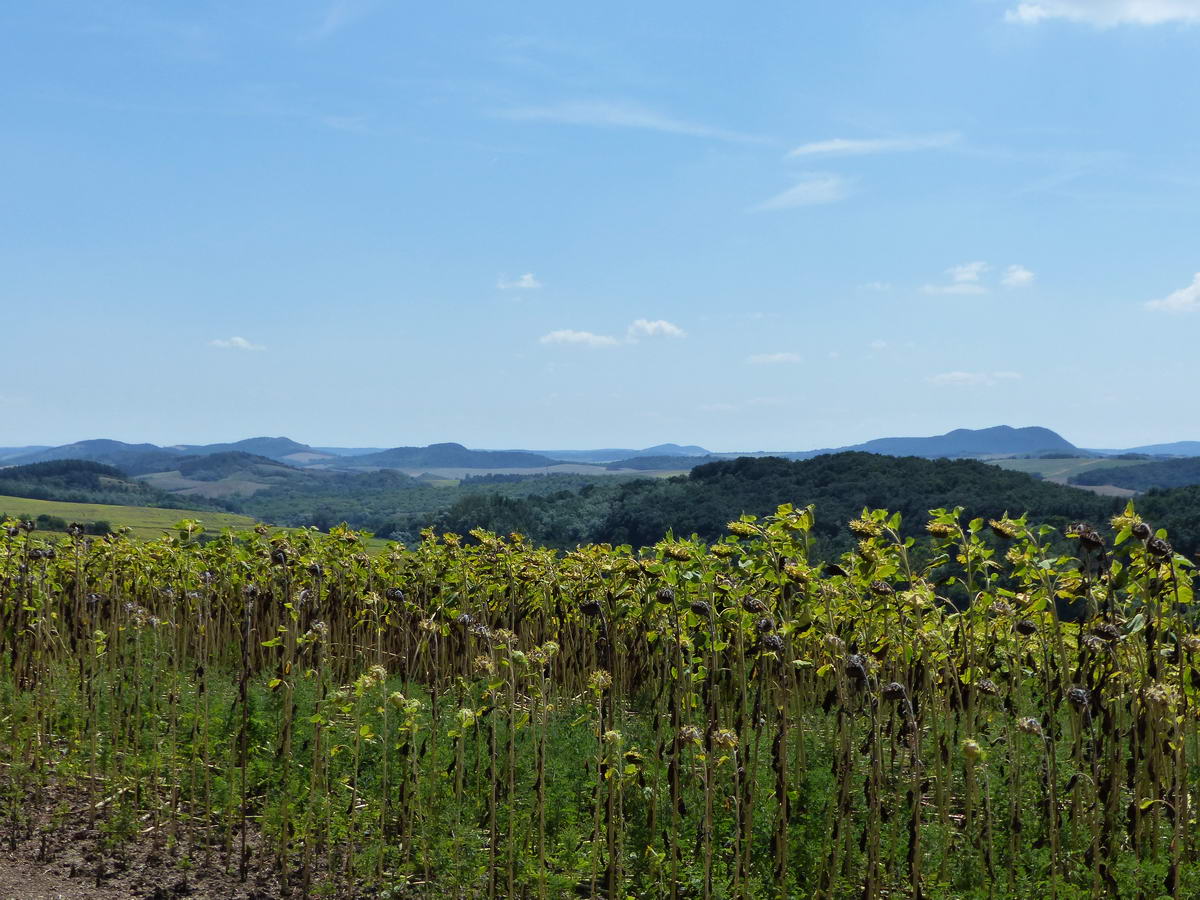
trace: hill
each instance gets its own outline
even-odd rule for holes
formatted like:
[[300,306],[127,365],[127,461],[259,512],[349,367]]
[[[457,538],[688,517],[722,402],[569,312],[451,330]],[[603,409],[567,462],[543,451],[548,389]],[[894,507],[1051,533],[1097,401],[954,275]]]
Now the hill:
[[715,455],[704,448],[696,445],[680,445],[673,443],[665,443],[641,449],[621,448],[611,448],[584,450],[547,450],[529,451],[556,460],[584,463],[607,464],[617,461],[649,456],[668,456],[701,457]]
[[493,451],[471,450],[458,443],[440,443],[422,447],[398,447],[374,453],[341,459],[341,466],[360,468],[428,469],[437,468],[469,468],[492,469],[517,468],[542,468],[556,465],[560,461],[528,451]]
[[184,505],[177,499],[153,486],[131,478],[117,468],[100,463],[84,460],[54,460],[0,469],[0,494],[34,499],[121,505],[178,508]]
[[173,459],[181,455],[181,451],[163,448],[149,443],[133,444],[107,439],[93,439],[44,449],[6,460],[8,465],[22,465],[59,460],[83,460],[115,466],[127,474],[139,474],[143,472],[158,471],[171,467]]
[[1043,427],[1026,427],[1018,428],[1003,425],[975,430],[960,428],[941,435],[926,437],[896,437],[880,438],[847,447],[784,454],[787,458],[801,459],[841,452],[865,452],[894,456],[914,456],[926,458],[975,458],[984,457],[1038,455],[1046,453],[1068,453],[1081,456],[1087,455],[1055,432]]
[[618,460],[608,464],[604,467],[611,471],[617,470],[652,471],[685,471],[704,463],[716,461],[718,457],[711,455],[702,456],[680,455],[645,455]]
[[936,460],[847,452],[797,462],[774,457],[728,459],[697,466],[687,475],[658,480],[640,479],[617,484],[596,483],[578,491],[528,497],[464,498],[441,515],[439,526],[464,533],[477,526],[504,532],[518,530],[552,546],[569,547],[581,541],[642,545],[654,542],[669,530],[715,540],[725,534],[725,524],[743,513],[766,515],[782,503],[817,504],[816,534],[827,548],[845,549],[849,538],[844,525],[867,505],[902,512],[907,534],[920,533],[932,508],[963,505],[970,516],[998,517],[1007,511],[1017,515],[1027,510],[1034,520],[1061,527],[1076,519],[1104,520],[1117,509],[1118,501],[971,460]]
[[278,461],[285,461],[299,454],[310,454],[315,452],[313,448],[285,437],[255,437],[231,443],[220,443],[204,445],[185,445],[175,448],[189,455],[207,455],[234,452],[240,452]]
[[1200,457],[1186,457],[1175,459],[1146,462],[1137,465],[1121,467],[1109,466],[1078,473],[1070,478],[1070,483],[1080,485],[1111,485],[1139,492],[1147,491],[1155,488],[1164,489],[1183,487],[1200,484]]
[[28,445],[30,446],[12,447],[0,447],[0,464],[6,464],[8,460],[25,456],[29,456],[35,453],[49,448],[43,445]]
[[243,498],[264,490],[283,485],[322,480],[328,476],[323,473],[302,470],[268,458],[239,451],[228,451],[199,456],[185,457],[175,462],[175,468],[169,471],[144,474],[139,478],[145,483],[173,495],[227,499]]
[[1200,455],[1200,441],[1179,441],[1175,442],[1141,446],[1118,452],[1127,453],[1142,453],[1154,456],[1196,457]]

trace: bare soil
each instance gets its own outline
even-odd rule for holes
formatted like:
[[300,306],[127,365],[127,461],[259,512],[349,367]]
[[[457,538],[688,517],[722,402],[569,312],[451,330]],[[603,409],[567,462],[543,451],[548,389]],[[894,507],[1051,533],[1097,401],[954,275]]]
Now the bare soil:
[[21,811],[21,821],[15,829],[10,821],[0,821],[0,900],[171,900],[184,897],[193,900],[274,900],[282,897],[275,874],[257,865],[258,852],[250,853],[251,864],[244,883],[238,876],[240,838],[234,834],[233,851],[227,859],[221,846],[196,846],[195,836],[182,835],[172,848],[164,827],[140,826],[136,837],[115,847],[101,827],[90,825],[87,804],[77,791],[53,790],[30,802]]

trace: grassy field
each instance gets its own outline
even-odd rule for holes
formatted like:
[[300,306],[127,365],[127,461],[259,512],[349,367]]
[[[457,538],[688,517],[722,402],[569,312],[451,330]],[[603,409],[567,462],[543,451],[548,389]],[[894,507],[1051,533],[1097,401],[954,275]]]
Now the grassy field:
[[[199,520],[211,534],[226,528],[243,529],[253,527],[257,521],[252,517],[209,510],[193,510],[50,501],[0,495],[0,516],[14,516],[23,519],[35,519],[40,515],[56,516],[70,522],[88,523],[105,520],[114,528],[128,526],[135,537],[145,541],[160,538],[165,533],[174,531],[174,525],[182,519]],[[389,541],[373,537],[366,540],[366,550],[371,553],[379,553],[387,548]],[[42,537],[51,537],[58,533],[38,531]]]
[[208,510],[204,511],[37,500],[0,495],[0,513],[32,520],[42,514],[85,523],[105,520],[115,528],[125,526],[130,527],[134,535],[142,539],[160,538],[164,531],[172,531],[174,524],[185,518],[201,520],[208,530],[216,531],[225,527],[244,528],[253,526],[255,520],[250,517]]
[[1076,458],[1059,459],[1004,459],[989,461],[996,465],[1007,470],[1022,472],[1028,474],[1039,474],[1048,481],[1065,484],[1070,477],[1092,469],[1124,467],[1146,464],[1149,460],[1121,460],[1109,458]]

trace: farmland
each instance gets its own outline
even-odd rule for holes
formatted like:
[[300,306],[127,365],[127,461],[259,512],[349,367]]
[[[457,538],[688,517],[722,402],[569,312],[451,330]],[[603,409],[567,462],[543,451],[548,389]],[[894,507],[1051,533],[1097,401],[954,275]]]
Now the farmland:
[[187,510],[150,507],[40,500],[0,495],[0,513],[17,518],[32,520],[43,514],[72,522],[84,523],[106,521],[115,528],[129,528],[133,536],[147,540],[161,537],[164,532],[172,532],[176,523],[183,519],[203,519],[206,526],[215,530],[228,527],[244,529],[254,524],[254,520],[245,516],[208,510]]
[[993,464],[1010,471],[1014,471],[1036,475],[1056,483],[1067,484],[1072,477],[1096,469],[1113,469],[1144,465],[1150,460],[1124,460],[1108,458],[1070,457],[1066,458],[1018,458],[994,460]]
[[184,532],[141,543],[125,537],[41,539],[10,521],[0,533],[1,622],[6,662],[0,682],[6,809],[0,838],[40,859],[82,847],[75,875],[107,890],[139,859],[199,896],[582,897],[1128,897],[1197,895],[1200,747],[1191,564],[1130,507],[1100,527],[1076,523],[1066,538],[1020,519],[968,520],[957,510],[933,510],[918,540],[902,537],[900,516],[869,509],[847,524],[855,549],[822,564],[809,553],[817,511],[784,505],[768,517],[741,516],[714,542],[667,538],[641,550],[592,544],[561,555],[515,536],[424,534],[419,543],[373,555],[353,530],[230,533],[205,543]]

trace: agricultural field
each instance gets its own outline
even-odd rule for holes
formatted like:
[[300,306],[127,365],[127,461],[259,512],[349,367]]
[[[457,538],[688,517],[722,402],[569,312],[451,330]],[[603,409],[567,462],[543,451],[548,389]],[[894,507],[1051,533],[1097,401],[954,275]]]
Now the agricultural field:
[[194,510],[41,500],[0,495],[0,513],[16,518],[34,520],[40,515],[48,515],[71,522],[89,523],[106,520],[114,529],[128,527],[134,537],[146,540],[162,537],[165,532],[174,532],[176,523],[183,519],[203,520],[205,526],[215,531],[224,528],[244,529],[254,525],[254,519],[245,516],[208,510]]
[[1015,519],[965,521],[959,510],[933,510],[920,541],[902,537],[899,516],[869,509],[849,524],[857,549],[825,564],[810,558],[814,509],[783,506],[770,517],[741,516],[716,543],[668,538],[641,550],[597,544],[562,554],[480,531],[464,537],[426,532],[419,544],[372,555],[355,531],[238,532],[204,543],[184,533],[144,542],[125,537],[40,539],[10,520],[0,532],[0,746],[5,788],[0,843],[14,859],[57,871],[103,896],[850,898],[1196,897],[1200,892],[1200,727],[1192,565],[1129,506],[1108,525],[1074,525],[1067,536]]
[[[1110,458],[1093,458],[1072,457],[1052,459],[1017,459],[1013,458],[988,461],[1007,470],[1039,475],[1049,481],[1066,485],[1071,477],[1095,469],[1122,468],[1147,464],[1151,460],[1122,460]],[[1130,496],[1135,492],[1129,491],[1118,493],[1114,491],[1109,494],[1115,496]]]

